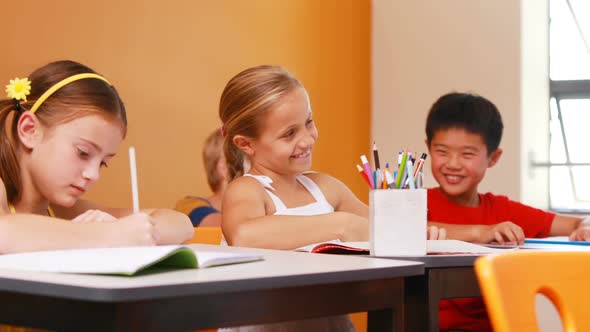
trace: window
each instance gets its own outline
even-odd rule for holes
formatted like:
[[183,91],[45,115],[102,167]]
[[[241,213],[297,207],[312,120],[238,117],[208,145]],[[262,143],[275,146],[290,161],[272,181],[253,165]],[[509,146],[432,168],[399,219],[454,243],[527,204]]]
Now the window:
[[550,0],[550,27],[549,31],[550,51],[550,132],[549,175],[549,200],[551,209],[559,211],[581,211],[590,212],[590,43],[590,0]]

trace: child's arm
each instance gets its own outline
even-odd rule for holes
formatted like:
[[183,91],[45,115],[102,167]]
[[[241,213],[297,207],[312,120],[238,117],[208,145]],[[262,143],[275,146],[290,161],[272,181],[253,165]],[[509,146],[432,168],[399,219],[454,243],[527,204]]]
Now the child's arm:
[[217,212],[213,212],[215,213],[211,213],[202,219],[201,221],[198,225],[198,227],[220,227],[221,223],[221,214]]
[[448,224],[431,221],[427,223],[430,226],[435,226],[446,229],[446,238],[478,243],[488,243],[496,241],[502,244],[507,243],[516,243],[520,244],[524,243],[524,233],[521,227],[513,223],[508,221],[492,225],[466,225]]
[[310,244],[337,239],[345,241],[367,241],[369,228],[366,218],[347,212],[338,212],[320,215],[308,216],[301,216],[267,215],[265,201],[268,197],[264,188],[254,179],[243,177],[232,181],[224,195],[222,207],[222,227],[224,235],[230,245],[239,246],[278,249],[293,249]]
[[[306,175],[311,178],[314,182],[320,186],[327,199],[334,207],[336,211],[341,211],[353,213],[357,215],[369,218],[369,210],[368,206],[358,199],[346,185],[339,180],[329,175],[318,173],[310,173]],[[434,240],[441,240],[446,239],[447,233],[445,229],[434,225],[430,225],[427,230],[427,239]]]
[[0,179],[0,254],[57,249],[63,249],[101,247],[144,246],[155,244],[158,237],[157,231],[150,217],[144,214],[137,214],[124,218],[114,227],[115,223],[74,223],[45,216],[30,214],[13,214],[9,212],[6,191],[3,183]]
[[321,189],[329,203],[333,206],[335,211],[340,211],[352,213],[363,217],[367,219],[369,218],[369,210],[367,205],[358,199],[346,185],[339,180],[326,174],[316,173],[305,174],[316,183]]
[[[176,211],[168,209],[146,209],[141,211],[151,217],[155,224],[159,236],[157,244],[161,245],[166,244],[179,244],[192,238],[194,230],[188,216]],[[132,215],[133,213],[132,209],[126,208],[109,208],[100,206],[92,202],[84,200],[78,200],[73,207],[67,208],[57,206],[53,206],[54,211],[58,217],[70,220],[89,210],[100,210],[112,215],[116,218],[120,218]]]
[[0,254],[46,250],[105,247],[142,246],[155,245],[158,235],[150,217],[144,214],[137,214],[123,218],[117,223],[74,223],[45,216],[19,213],[0,216]]
[[550,236],[562,236],[566,235],[569,236],[570,240],[577,241],[590,241],[590,229],[589,225],[582,223],[583,218],[561,215],[556,215],[551,226],[550,231]]

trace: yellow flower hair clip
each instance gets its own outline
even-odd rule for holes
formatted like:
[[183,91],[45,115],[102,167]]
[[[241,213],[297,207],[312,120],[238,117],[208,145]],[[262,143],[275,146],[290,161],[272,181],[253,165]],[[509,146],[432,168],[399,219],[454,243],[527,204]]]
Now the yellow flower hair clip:
[[27,101],[26,96],[30,94],[31,86],[31,82],[27,78],[19,79],[21,78],[16,78],[12,80],[11,79],[8,85],[6,85],[6,91],[8,99],[13,99],[18,101],[22,100],[26,102]]

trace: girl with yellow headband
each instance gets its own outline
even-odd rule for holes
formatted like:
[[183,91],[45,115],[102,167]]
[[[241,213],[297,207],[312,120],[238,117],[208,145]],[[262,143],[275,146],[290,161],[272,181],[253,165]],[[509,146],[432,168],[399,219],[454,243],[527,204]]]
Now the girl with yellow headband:
[[[84,65],[70,61],[58,61],[44,66],[33,72],[28,78],[11,80],[6,89],[8,98],[0,102],[0,253],[6,253],[53,249],[88,247],[108,247],[180,243],[192,237],[193,229],[189,219],[183,214],[170,210],[146,210],[133,215],[131,209],[118,209],[104,207],[79,198],[99,179],[100,171],[114,156],[126,134],[127,124],[125,107],[116,90],[106,79]],[[70,219],[75,222],[59,222]]]

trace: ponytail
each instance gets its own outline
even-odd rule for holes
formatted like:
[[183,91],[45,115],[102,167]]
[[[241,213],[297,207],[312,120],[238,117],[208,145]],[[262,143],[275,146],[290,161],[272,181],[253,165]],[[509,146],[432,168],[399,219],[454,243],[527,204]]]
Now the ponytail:
[[230,181],[244,174],[244,169],[243,165],[244,161],[244,155],[237,147],[233,142],[226,138],[224,145],[224,153],[228,170],[229,180]]
[[[22,188],[21,185],[21,174],[15,148],[16,126],[18,119],[18,113],[16,113],[15,106],[12,100],[0,100],[0,177],[4,184],[6,190],[8,203],[14,202],[20,196]],[[11,120],[10,127],[7,123]]]

